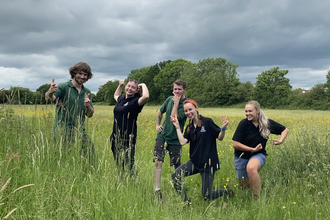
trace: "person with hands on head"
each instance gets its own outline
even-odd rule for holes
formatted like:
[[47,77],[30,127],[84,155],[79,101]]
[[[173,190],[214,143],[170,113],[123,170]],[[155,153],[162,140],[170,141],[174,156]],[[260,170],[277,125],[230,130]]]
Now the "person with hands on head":
[[90,161],[94,159],[94,146],[91,140],[86,133],[84,126],[85,116],[92,117],[94,113],[91,97],[91,91],[83,85],[83,84],[93,77],[90,66],[86,63],[80,62],[69,68],[71,80],[57,85],[54,78],[49,89],[45,94],[45,98],[46,102],[56,102],[56,112],[53,129],[55,143],[61,139],[64,140],[64,149],[67,144],[74,141],[77,134],[82,139],[82,148],[80,151],[87,155]]
[[249,101],[245,107],[245,111],[246,119],[241,120],[236,130],[232,139],[235,150],[235,157],[234,159],[237,176],[240,185],[242,189],[251,188],[253,192],[253,196],[257,198],[259,197],[261,185],[261,180],[258,172],[262,169],[266,162],[266,144],[270,134],[280,135],[280,140],[274,139],[272,144],[277,145],[281,145],[288,135],[288,129],[282,125],[270,119],[268,119],[260,108],[260,104],[256,101]]
[[116,164],[117,164],[118,172],[126,170],[125,169],[127,165],[132,175],[133,173],[134,163],[135,147],[137,135],[137,118],[142,109],[149,98],[149,92],[147,86],[143,83],[139,84],[137,80],[129,79],[125,87],[125,96],[121,95],[125,84],[124,81],[119,81],[119,84],[114,94],[114,98],[117,103],[113,110],[114,114],[114,118],[113,129],[112,133],[110,137],[111,143],[111,147]]
[[[184,125],[186,121],[186,117],[183,110],[183,102],[187,99],[185,95],[186,90],[186,83],[181,80],[176,80],[173,84],[173,96],[168,97],[157,112],[157,116],[156,127],[157,135],[154,147],[154,157],[153,161],[155,162],[154,176],[155,180],[155,192],[158,200],[158,204],[162,203],[162,194],[160,189],[161,185],[162,165],[167,151],[169,152],[170,160],[170,165],[177,169],[181,164],[181,151],[182,147],[178,139],[176,131],[171,122],[171,116],[173,117],[177,115],[180,126],[182,132]],[[161,126],[162,117],[165,112],[165,118],[163,123]],[[165,141],[167,145],[165,148]]]
[[181,145],[190,144],[189,156],[190,160],[178,167],[172,175],[172,178],[176,191],[183,196],[184,203],[189,204],[190,201],[187,196],[186,189],[182,182],[183,177],[193,175],[199,173],[202,179],[202,195],[205,200],[213,200],[222,196],[227,195],[232,198],[234,196],[234,192],[227,188],[212,190],[214,177],[215,172],[220,168],[219,160],[218,156],[216,139],[221,141],[224,139],[228,124],[229,125],[228,116],[224,117],[222,115],[222,126],[218,127],[211,118],[204,117],[198,113],[198,104],[193,100],[186,100],[184,103],[184,111],[186,116],[189,120],[189,124],[187,126],[183,135],[176,117],[172,117],[172,122],[175,128]]

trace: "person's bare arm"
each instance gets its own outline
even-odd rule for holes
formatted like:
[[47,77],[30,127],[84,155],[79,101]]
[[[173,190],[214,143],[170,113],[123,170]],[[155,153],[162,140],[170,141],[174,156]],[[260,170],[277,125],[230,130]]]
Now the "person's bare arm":
[[275,145],[279,145],[283,143],[283,142],[286,138],[288,134],[289,130],[287,128],[281,133],[280,138],[279,140],[275,139],[273,139],[273,144]]
[[121,80],[121,82],[120,80],[117,88],[114,93],[114,98],[117,103],[118,97],[122,94],[122,90],[124,85],[124,81]]
[[183,145],[187,144],[188,140],[185,138],[184,138],[182,133],[181,130],[178,120],[177,116],[176,115],[173,117],[171,117],[171,120],[176,129],[177,134],[178,138],[179,141],[181,145]]
[[138,86],[140,91],[141,89],[142,91],[142,96],[139,98],[138,103],[140,106],[144,104],[148,101],[149,97],[149,91],[145,83],[140,83]]
[[156,130],[157,132],[161,132],[163,127],[161,125],[162,117],[163,115],[159,109],[157,112],[156,126]]

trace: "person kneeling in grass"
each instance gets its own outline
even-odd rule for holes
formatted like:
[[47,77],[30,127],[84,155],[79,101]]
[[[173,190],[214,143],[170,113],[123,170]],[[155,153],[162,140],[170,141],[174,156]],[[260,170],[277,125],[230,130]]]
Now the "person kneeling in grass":
[[202,180],[202,195],[205,200],[213,200],[222,196],[227,195],[234,198],[234,191],[225,188],[221,189],[212,190],[214,177],[214,173],[220,168],[218,159],[216,139],[223,140],[229,121],[227,120],[228,116],[223,119],[222,127],[221,128],[216,125],[211,118],[201,116],[198,112],[198,107],[196,102],[192,100],[186,100],[183,105],[185,114],[189,121],[184,133],[184,136],[181,132],[178,121],[176,117],[171,118],[173,125],[175,126],[180,144],[183,145],[190,143],[190,160],[178,167],[171,176],[174,184],[174,187],[179,194],[183,196],[184,202],[189,204],[189,200],[187,196],[186,189],[182,182],[182,178],[188,176],[200,173]]
[[235,157],[234,161],[240,186],[245,189],[250,187],[252,189],[254,198],[258,198],[260,193],[261,183],[260,177],[258,173],[266,163],[266,144],[270,134],[280,135],[280,140],[274,139],[273,142],[274,145],[280,145],[286,138],[288,134],[288,129],[282,125],[270,119],[268,119],[260,108],[260,104],[256,101],[249,101],[245,107],[245,111],[246,119],[241,120],[236,130],[232,139],[235,150]]

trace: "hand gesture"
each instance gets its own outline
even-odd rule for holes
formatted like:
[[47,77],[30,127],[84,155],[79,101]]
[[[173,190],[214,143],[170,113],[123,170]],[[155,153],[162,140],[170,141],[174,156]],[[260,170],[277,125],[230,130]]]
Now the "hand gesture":
[[140,83],[139,85],[138,83],[138,91],[141,91],[142,89],[142,87],[144,83]]
[[58,91],[58,87],[55,83],[54,80],[55,82],[54,78],[52,78],[52,82],[50,87],[48,91],[48,93],[52,95],[54,93],[57,91]]
[[182,97],[183,96],[176,96],[173,91],[174,97],[172,99],[174,103],[179,103]]
[[179,127],[180,126],[178,120],[177,115],[173,116],[175,117],[170,116],[172,124],[176,127]]
[[124,81],[122,80],[119,81],[119,86],[123,86],[124,85]]
[[90,105],[90,99],[89,98],[90,94],[89,92],[85,98],[84,103],[85,108],[86,107],[89,107]]
[[257,152],[263,149],[262,145],[261,144],[260,142],[254,149],[253,147],[253,152]]
[[223,120],[222,124],[222,128],[226,128],[229,123],[228,118],[228,114],[225,119],[223,115],[222,118],[222,122]]
[[161,125],[156,125],[156,130],[157,132],[161,132],[163,128]]
[[280,145],[282,142],[280,140],[274,139],[273,140],[273,145]]

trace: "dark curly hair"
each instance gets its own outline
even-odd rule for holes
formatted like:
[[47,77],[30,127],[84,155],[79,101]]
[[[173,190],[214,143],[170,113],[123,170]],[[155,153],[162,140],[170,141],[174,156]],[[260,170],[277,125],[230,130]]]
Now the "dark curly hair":
[[74,66],[69,68],[70,76],[71,74],[71,79],[73,79],[77,73],[82,72],[88,73],[87,74],[87,79],[86,81],[92,78],[93,76],[91,68],[87,63],[83,62],[80,62],[74,65]]

